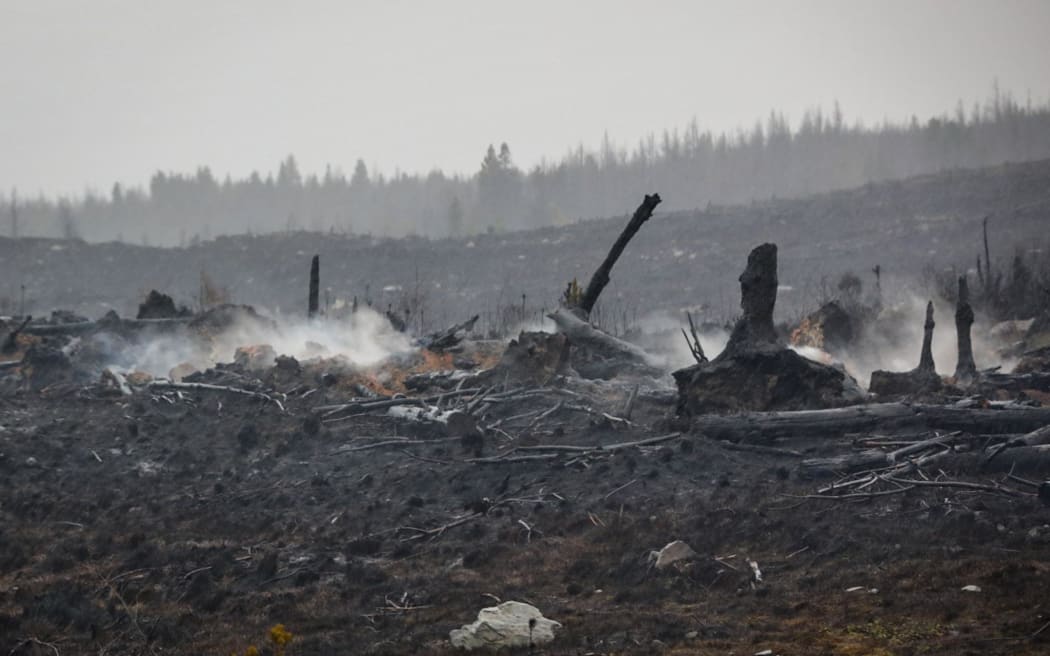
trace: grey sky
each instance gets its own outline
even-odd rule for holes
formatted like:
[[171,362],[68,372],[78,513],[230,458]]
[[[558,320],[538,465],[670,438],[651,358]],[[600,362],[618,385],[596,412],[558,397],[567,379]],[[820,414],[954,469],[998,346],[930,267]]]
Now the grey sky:
[[805,108],[839,100],[846,115],[872,121],[936,114],[987,97],[996,78],[1001,88],[1040,103],[1050,97],[1050,0],[825,2],[569,1],[269,1],[0,0],[0,190],[17,186],[22,194],[82,192],[87,186],[106,192],[114,181],[143,185],[155,170],[189,171],[206,164],[218,175],[272,170],[286,154],[295,153],[304,172],[321,172],[328,162],[349,172],[358,156],[383,170],[475,172],[488,143],[508,141],[520,166],[559,156],[574,143],[597,145],[606,129],[615,142],[632,145],[645,133],[683,125],[695,115],[701,127],[723,130],[749,126],[776,107],[795,122]]

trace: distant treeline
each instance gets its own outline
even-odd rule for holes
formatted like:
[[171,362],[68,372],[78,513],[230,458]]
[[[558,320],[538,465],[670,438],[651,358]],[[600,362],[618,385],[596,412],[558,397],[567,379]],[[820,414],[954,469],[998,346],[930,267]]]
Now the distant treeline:
[[967,168],[1050,157],[1050,104],[1023,104],[996,89],[989,99],[967,111],[960,102],[953,113],[927,120],[866,126],[846,122],[837,104],[829,114],[819,109],[807,112],[794,130],[782,114],[775,112],[749,129],[715,135],[699,128],[695,120],[686,127],[643,139],[632,151],[616,146],[607,137],[595,152],[579,145],[559,160],[523,171],[514,163],[509,146],[489,147],[478,172],[471,177],[449,176],[438,170],[425,175],[371,173],[360,159],[349,176],[331,166],[321,175],[303,175],[291,155],[281,163],[276,175],[254,173],[244,180],[217,179],[207,167],[193,174],[155,173],[147,190],[114,185],[108,197],[90,193],[77,199],[20,198],[14,190],[5,201],[8,222],[0,234],[78,238],[94,241],[119,240],[157,245],[180,245],[225,234],[307,230],[438,237],[556,225],[580,219],[628,213],[646,192],[658,191],[666,201],[661,209],[672,210],[803,195],[952,168]]

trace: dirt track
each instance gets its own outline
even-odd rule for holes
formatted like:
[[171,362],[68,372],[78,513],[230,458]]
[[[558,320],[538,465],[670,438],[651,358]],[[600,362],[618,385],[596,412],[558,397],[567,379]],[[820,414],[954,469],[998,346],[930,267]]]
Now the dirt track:
[[[569,465],[567,458],[497,465],[468,464],[478,445],[414,433],[391,418],[366,416],[319,427],[308,408],[321,404],[318,395],[287,399],[286,412],[263,400],[212,392],[105,398],[70,388],[62,399],[24,394],[0,399],[0,654],[31,638],[52,644],[62,653],[242,653],[252,643],[264,648],[267,629],[282,622],[295,636],[287,654],[445,653],[449,630],[469,622],[495,599],[528,601],[565,628],[543,653],[755,653],[769,648],[779,654],[1043,654],[1050,644],[1050,628],[1029,639],[1050,620],[1050,528],[1050,510],[1031,495],[1018,499],[943,490],[916,491],[853,503],[797,499],[818,484],[797,479],[795,457],[737,452],[694,434]],[[570,414],[542,434],[520,433],[521,443],[604,444],[667,434],[665,405],[640,403],[634,429],[594,423]],[[649,567],[646,554],[674,539],[685,540],[700,554],[695,561],[660,572]],[[426,442],[347,451],[397,435]],[[747,558],[759,562],[765,581],[752,587]],[[13,653],[55,653],[39,643],[25,643]],[[506,445],[494,435],[480,449],[488,456]],[[448,530],[422,534],[458,518],[473,517]],[[789,447],[821,454],[820,445],[792,443]],[[962,479],[985,480],[1002,474],[962,474]]]

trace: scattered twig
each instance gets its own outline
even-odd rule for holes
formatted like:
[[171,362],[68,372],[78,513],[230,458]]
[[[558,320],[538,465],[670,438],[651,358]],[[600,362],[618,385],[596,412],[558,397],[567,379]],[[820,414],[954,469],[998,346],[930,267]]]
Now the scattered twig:
[[638,481],[638,479],[632,479],[632,480],[616,488],[605,495],[602,499],[607,499],[616,493],[623,490],[632,485]]
[[482,511],[457,518],[440,526],[430,529],[424,529],[408,526],[398,527],[394,532],[407,531],[412,531],[417,534],[403,539],[403,541],[413,541],[428,538],[438,537],[448,530],[457,527],[475,520],[485,515]]
[[624,419],[630,422],[636,400],[638,396],[640,385],[636,384],[629,395],[627,400],[621,413]]
[[178,390],[211,391],[233,393],[264,400],[275,404],[283,413],[285,410],[283,404],[277,399],[265,393],[227,386],[216,385],[207,383],[185,382],[161,381],[153,381],[148,384],[149,389],[171,389]]
[[52,643],[42,641],[34,637],[30,637],[24,639],[18,643],[8,652],[9,656],[13,656],[15,654],[23,647],[30,644],[33,644],[50,649],[56,656],[60,656],[60,652],[56,645]]
[[693,356],[698,364],[706,363],[708,360],[701,345],[695,325],[692,316],[690,312],[685,312],[689,323],[690,334],[687,334],[683,328],[682,333]]
[[724,440],[718,442],[719,446],[729,450],[784,456],[797,457],[804,457],[804,454],[796,450],[743,443],[736,443]]

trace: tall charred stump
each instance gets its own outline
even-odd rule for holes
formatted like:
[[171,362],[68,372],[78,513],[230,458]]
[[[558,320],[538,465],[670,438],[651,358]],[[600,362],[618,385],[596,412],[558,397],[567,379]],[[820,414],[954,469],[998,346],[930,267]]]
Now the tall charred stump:
[[776,300],[778,283],[777,268],[777,248],[775,244],[765,243],[752,250],[748,257],[746,268],[739,278],[741,289],[741,306],[743,314],[734,327],[725,350],[718,357],[722,359],[768,345],[779,345],[773,321],[773,313]]
[[934,309],[932,301],[928,301],[924,326],[924,335],[919,364],[917,370],[920,372],[935,372],[936,370],[932,352],[932,339],[935,326],[934,315]]
[[315,318],[319,310],[319,255],[314,255],[312,259],[310,273],[308,303],[308,318]]
[[756,247],[749,255],[746,267],[740,278],[742,316],[735,325],[725,350],[710,362],[704,362],[673,372],[678,388],[677,413],[682,418],[715,412],[818,409],[845,405],[863,400],[864,394],[856,382],[841,369],[809,360],[782,345],[776,334],[773,317],[778,285],[776,244],[767,243]]
[[879,370],[872,372],[868,391],[877,396],[904,397],[938,392],[943,386],[943,382],[937,373],[932,352],[932,342],[935,325],[933,302],[929,301],[926,308],[923,343],[918,367],[908,372],[895,372]]
[[957,384],[967,385],[975,381],[977,377],[977,370],[974,362],[971,335],[971,328],[974,321],[974,313],[969,301],[969,294],[966,276],[961,276],[958,280],[958,294],[955,318],[958,346],[958,358],[955,376]]

